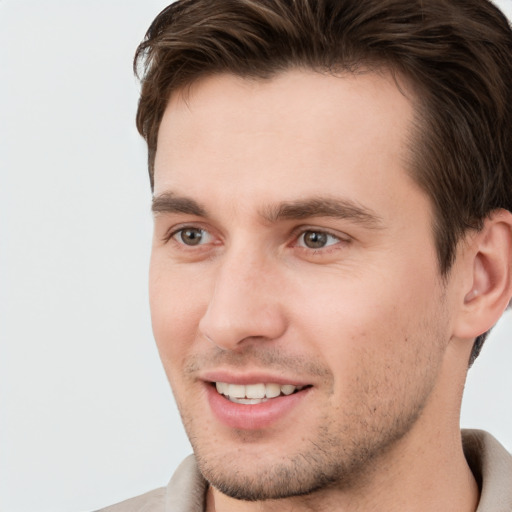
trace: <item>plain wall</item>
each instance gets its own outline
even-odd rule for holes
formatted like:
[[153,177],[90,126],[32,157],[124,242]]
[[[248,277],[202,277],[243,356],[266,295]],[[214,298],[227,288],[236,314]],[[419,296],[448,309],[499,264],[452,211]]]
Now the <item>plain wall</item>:
[[[168,2],[155,0],[0,0],[0,481],[0,510],[8,512],[63,512],[92,510],[166,484],[175,467],[190,450],[152,340],[147,294],[147,271],[151,238],[150,195],[145,148],[133,125],[139,87],[131,71],[132,54],[153,18]],[[512,450],[512,371],[512,315],[508,313],[491,336],[469,376],[462,417],[462,425],[488,429]],[[512,16],[512,0],[501,0],[498,4]]]

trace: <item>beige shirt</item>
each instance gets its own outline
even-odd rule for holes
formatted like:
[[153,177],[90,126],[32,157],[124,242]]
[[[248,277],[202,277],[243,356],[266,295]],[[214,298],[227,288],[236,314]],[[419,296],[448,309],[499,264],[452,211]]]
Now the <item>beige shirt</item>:
[[[464,430],[462,434],[465,456],[481,489],[480,501],[476,512],[512,512],[512,456],[489,434],[483,431],[473,430]],[[97,512],[204,512],[207,484],[200,474],[193,456],[189,456],[182,463],[176,471],[166,488],[160,488],[142,495],[103,509]]]

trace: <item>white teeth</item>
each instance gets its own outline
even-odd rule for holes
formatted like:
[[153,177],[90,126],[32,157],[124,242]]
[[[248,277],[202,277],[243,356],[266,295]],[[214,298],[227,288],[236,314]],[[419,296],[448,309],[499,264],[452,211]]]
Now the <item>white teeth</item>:
[[247,404],[254,404],[263,402],[268,399],[277,397],[281,395],[290,395],[296,391],[304,388],[290,384],[282,385],[271,383],[266,384],[262,383],[242,385],[244,384],[232,384],[221,382],[216,382],[216,388],[218,393],[227,396],[232,402]]
[[216,388],[219,394],[229,395],[228,394],[228,384],[221,382],[216,382]]
[[[270,383],[272,384],[266,384],[265,387],[265,393],[268,398],[273,398],[279,396],[281,393],[281,388],[278,384],[274,384]],[[293,386],[295,390],[295,388],[293,385],[292,388]]]
[[227,393],[230,397],[239,398],[245,398],[246,394],[245,386],[244,385],[234,384],[229,384],[228,387]]
[[242,404],[253,404],[251,405],[262,403],[268,400],[269,399],[260,399],[240,398],[228,397],[228,399],[232,402]]
[[265,397],[266,393],[266,388],[265,384],[253,384],[249,385],[245,385],[245,397],[246,397],[250,399],[261,399]]
[[282,386],[281,387],[281,392],[285,395],[289,395],[293,393],[295,391],[296,387],[292,385],[284,385]]

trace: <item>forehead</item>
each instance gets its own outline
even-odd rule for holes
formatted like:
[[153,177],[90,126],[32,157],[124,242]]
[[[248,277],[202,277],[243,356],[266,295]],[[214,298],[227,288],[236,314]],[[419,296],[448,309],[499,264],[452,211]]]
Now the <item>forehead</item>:
[[357,200],[384,187],[393,195],[392,183],[401,181],[412,187],[412,182],[405,171],[413,114],[412,104],[399,89],[391,76],[380,73],[349,74],[337,76],[302,70],[291,70],[266,80],[251,80],[229,75],[216,75],[200,80],[187,89],[172,94],[160,126],[155,164],[155,195],[186,186],[188,191],[204,196],[217,194],[215,184],[222,184],[224,193],[252,201],[259,197],[268,201],[291,200],[302,194],[317,195],[331,190],[334,182]]

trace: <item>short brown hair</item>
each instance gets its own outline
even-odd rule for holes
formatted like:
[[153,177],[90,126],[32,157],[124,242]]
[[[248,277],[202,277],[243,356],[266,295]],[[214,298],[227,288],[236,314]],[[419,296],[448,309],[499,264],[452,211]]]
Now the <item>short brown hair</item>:
[[[157,16],[136,52],[134,66],[141,76],[142,87],[137,116],[137,128],[148,144],[149,171],[152,187],[158,128],[171,93],[192,83],[205,75],[231,73],[242,77],[267,78],[292,67],[306,68],[328,73],[356,72],[360,69],[386,69],[412,83],[416,93],[416,129],[412,151],[411,175],[431,199],[434,210],[434,235],[441,274],[446,276],[454,260],[457,243],[468,229],[480,229],[485,218],[494,210],[502,208],[512,211],[512,32],[506,18],[491,2],[484,0],[180,0],[170,5]],[[483,341],[483,336],[476,339],[472,360],[476,357]]]

